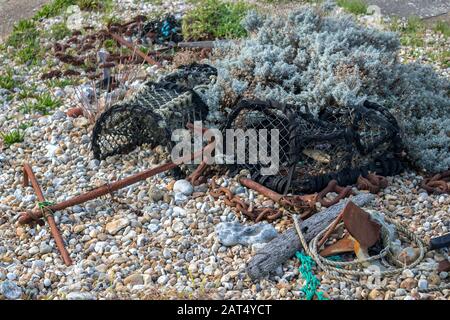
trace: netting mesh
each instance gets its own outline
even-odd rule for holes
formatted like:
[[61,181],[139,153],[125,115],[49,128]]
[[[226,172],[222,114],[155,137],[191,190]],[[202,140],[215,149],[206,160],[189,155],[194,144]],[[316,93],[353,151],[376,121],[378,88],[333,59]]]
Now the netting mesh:
[[115,105],[102,114],[96,122],[93,130],[92,141],[92,150],[96,159],[104,159],[111,155],[129,152],[138,146],[146,143],[153,147],[157,145],[171,145],[171,133],[176,129],[184,129],[187,123],[205,120],[208,112],[207,107],[196,93],[188,88],[172,83],[160,83],[148,82],[140,91],[127,101]]
[[[279,171],[273,175],[262,175],[260,170],[263,164],[259,163],[251,164],[249,162],[232,166],[234,170],[249,169],[254,180],[280,193],[309,193],[322,190],[333,178],[343,185],[354,184],[360,175],[366,176],[370,171],[381,175],[392,175],[401,171],[402,167],[400,160],[397,156],[401,149],[398,126],[393,117],[377,105],[367,102],[363,106],[351,107],[343,111],[328,110],[320,115],[319,120],[307,113],[299,112],[295,107],[272,102],[242,100],[229,115],[228,120],[223,129],[241,129],[245,131],[251,129],[278,129],[279,135]],[[252,148],[247,148],[246,157],[250,157]],[[272,141],[269,136],[266,141]]]
[[160,20],[153,20],[148,22],[143,26],[141,34],[142,38],[148,37],[153,42],[158,44],[162,44],[166,42],[173,42],[177,43],[183,40],[181,29],[181,21],[172,15],[168,15]]
[[193,90],[196,86],[208,85],[213,82],[217,74],[217,69],[207,64],[192,63],[188,65],[183,65],[178,68],[173,72],[165,76],[162,81],[174,83],[185,86]]

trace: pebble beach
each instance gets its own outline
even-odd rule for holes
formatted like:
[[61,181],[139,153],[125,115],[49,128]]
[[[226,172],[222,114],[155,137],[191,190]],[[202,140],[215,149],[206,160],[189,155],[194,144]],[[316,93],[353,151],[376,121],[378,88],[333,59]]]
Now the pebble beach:
[[[124,178],[168,161],[166,150],[162,147],[151,149],[144,145],[127,154],[112,156],[100,161],[94,159],[90,147],[93,124],[85,117],[70,118],[65,111],[77,105],[79,89],[89,81],[83,71],[78,77],[77,84],[51,87],[41,78],[51,64],[55,68],[62,68],[62,62],[47,54],[39,65],[24,67],[0,50],[0,69],[12,68],[16,82],[34,88],[39,93],[49,92],[62,103],[47,115],[20,112],[24,102],[19,98],[24,86],[0,90],[0,131],[14,130],[25,122],[24,141],[0,148],[0,299],[53,299],[57,300],[106,299],[303,299],[304,295],[301,290],[305,282],[299,273],[299,262],[294,256],[265,279],[251,280],[246,272],[246,266],[253,255],[275,236],[294,226],[289,214],[271,223],[264,222],[256,236],[249,239],[239,237],[232,243],[225,243],[218,234],[218,226],[236,222],[247,228],[256,224],[224,203],[223,199],[211,197],[208,183],[192,186],[188,181],[175,179],[171,172],[161,173],[110,195],[53,213],[73,263],[72,267],[64,265],[47,225],[37,226],[19,225],[18,220],[21,212],[35,208],[38,201],[32,186],[23,187],[23,163],[30,164],[48,201],[60,202],[104,184]],[[450,282],[448,271],[438,271],[438,264],[450,258],[448,248],[428,252],[417,268],[404,270],[401,274],[384,278],[377,285],[371,275],[359,278],[360,286],[335,280],[317,268],[313,270],[320,281],[319,289],[330,299],[353,300],[450,300],[450,289],[423,293],[419,289],[435,288]],[[375,200],[363,208],[383,213],[405,225],[426,243],[432,238],[450,232],[450,194],[430,195],[420,186],[424,173],[409,170],[402,174],[388,178],[389,186],[375,196]],[[430,54],[450,49],[450,39],[430,31],[426,35],[424,48],[402,47],[400,60],[430,64],[444,76],[450,77],[449,65],[433,60]],[[113,12],[125,21],[128,17],[159,12],[181,14],[190,7],[184,1],[138,2],[119,0]],[[216,179],[216,184],[228,188],[236,195],[254,206],[278,207],[273,201],[241,185],[233,177],[221,176]],[[170,64],[158,70],[141,64],[136,72],[153,79],[171,70]],[[103,24],[101,13],[90,12],[83,21],[98,30]],[[46,29],[62,20],[61,16],[42,20],[38,28]],[[418,253],[415,247],[403,248],[412,261]],[[52,44],[43,39],[42,47],[50,49]],[[366,192],[353,188],[355,194]],[[139,84],[139,79],[130,88]]]

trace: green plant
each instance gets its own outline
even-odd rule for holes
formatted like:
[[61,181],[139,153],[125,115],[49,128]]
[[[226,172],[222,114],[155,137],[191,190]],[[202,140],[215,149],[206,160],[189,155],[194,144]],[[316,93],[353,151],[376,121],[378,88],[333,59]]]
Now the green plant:
[[21,20],[13,26],[13,31],[6,41],[6,46],[11,46],[15,48],[20,48],[23,44],[27,43],[32,42],[38,37],[39,37],[39,33],[36,28],[36,23],[31,20]]
[[65,38],[66,37],[71,35],[71,32],[66,25],[66,23],[62,22],[61,23],[57,23],[52,26],[50,34],[53,39],[57,40],[61,40]]
[[366,14],[368,6],[365,0],[337,0],[337,5],[341,7],[348,12],[355,14],[355,15]]
[[77,82],[76,80],[70,79],[50,79],[46,81],[47,86],[50,88],[57,88],[55,87],[63,88],[67,86],[76,84]]
[[196,5],[194,9],[190,10],[183,18],[182,24],[183,34],[184,38],[190,40],[201,40],[221,38],[240,38],[246,36],[246,31],[241,25],[241,21],[253,6],[247,4],[242,1],[232,2],[226,2],[222,0],[205,0],[203,1],[193,1]]
[[4,145],[5,144],[7,148],[8,147],[15,143],[19,143],[24,141],[24,133],[19,129],[14,129],[7,133],[1,132],[0,133],[1,138],[2,137]]
[[33,122],[31,121],[27,121],[29,122],[24,122],[19,125],[19,129],[21,130],[25,130],[33,125]]
[[395,32],[398,32],[400,36],[400,42],[403,46],[414,47],[412,48],[424,46],[424,41],[423,34],[425,30],[425,26],[420,18],[416,16],[411,16],[404,25],[398,17],[394,17],[389,25],[389,29]]
[[81,10],[90,11],[95,11],[104,10],[109,12],[111,10],[113,3],[113,1],[109,0],[77,0],[77,4],[80,8]]
[[442,33],[446,38],[449,37],[450,37],[450,23],[446,21],[439,21],[435,24],[434,29],[434,31]]
[[103,43],[104,49],[105,47],[108,51],[113,52],[118,48],[116,41],[112,39],[106,39]]
[[150,3],[156,5],[162,5],[163,3],[163,1],[161,0],[143,0],[143,2],[148,3]]
[[103,16],[102,19],[103,25],[104,23],[107,27],[108,26],[112,24],[120,23],[122,22],[119,17],[116,16],[111,14],[107,14]]
[[17,81],[14,80],[13,73],[12,69],[8,68],[4,71],[3,75],[1,72],[0,75],[0,88],[11,90],[17,86],[18,85]]
[[65,9],[71,5],[75,5],[77,1],[75,0],[54,0],[48,4],[44,5],[35,15],[32,19],[38,20],[44,18],[48,18],[53,17],[62,13]]
[[36,90],[37,86],[33,84],[33,85],[28,86],[22,85],[24,86],[20,86],[20,90],[18,94],[17,93],[18,98],[22,100],[22,99],[31,98],[35,97],[36,93]]
[[414,33],[423,32],[425,28],[425,27],[420,17],[416,16],[412,16],[408,18],[405,30],[408,33]]
[[40,45],[40,33],[38,30],[35,22],[31,20],[21,20],[14,26],[13,31],[6,41],[6,45],[11,46],[17,50],[14,55],[20,63],[24,64],[29,62],[34,65],[42,56],[42,49]]
[[16,56],[18,61],[23,64],[29,63],[33,65],[37,64],[38,61],[42,58],[43,52],[39,42],[39,39],[36,39],[35,41],[25,44],[21,49],[16,52]]
[[62,102],[58,99],[53,97],[49,93],[45,93],[43,94],[38,96],[34,102],[32,102],[24,103],[21,108],[21,111],[25,113],[37,112],[42,114],[45,115],[49,114],[50,111],[55,109],[61,106]]

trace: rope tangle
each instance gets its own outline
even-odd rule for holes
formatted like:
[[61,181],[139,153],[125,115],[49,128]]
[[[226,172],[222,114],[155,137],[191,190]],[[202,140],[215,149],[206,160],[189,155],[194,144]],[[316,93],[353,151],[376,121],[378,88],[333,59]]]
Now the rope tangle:
[[[371,275],[385,276],[389,276],[402,273],[406,269],[412,269],[416,268],[425,256],[427,249],[423,241],[401,224],[386,216],[383,217],[386,222],[394,226],[399,236],[407,239],[416,244],[419,249],[419,257],[409,265],[407,266],[399,260],[393,256],[390,243],[391,239],[389,233],[385,225],[382,225],[382,239],[384,247],[378,255],[372,256],[367,259],[362,259],[344,262],[330,260],[319,255],[317,243],[328,228],[326,228],[313,238],[308,244],[299,225],[297,215],[293,215],[294,225],[304,250],[328,276],[337,280],[347,282],[357,286],[362,286],[369,289],[374,289],[344,276],[367,276]],[[395,268],[370,273],[366,268],[364,271],[358,270],[349,270],[344,267],[351,267],[380,259],[386,264]],[[418,292],[425,293],[439,291],[450,288],[450,284],[434,288],[419,289]]]

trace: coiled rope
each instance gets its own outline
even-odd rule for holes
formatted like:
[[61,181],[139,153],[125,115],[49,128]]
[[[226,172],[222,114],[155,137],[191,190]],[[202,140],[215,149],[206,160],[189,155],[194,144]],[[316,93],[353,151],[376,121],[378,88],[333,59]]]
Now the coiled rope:
[[[417,259],[407,266],[392,255],[389,233],[385,225],[382,225],[382,239],[384,247],[378,255],[372,256],[366,259],[360,259],[345,262],[335,261],[328,259],[319,255],[317,244],[322,235],[326,232],[328,228],[323,230],[310,241],[309,246],[306,241],[299,225],[297,215],[293,215],[294,224],[301,243],[305,251],[329,277],[341,281],[347,282],[357,286],[361,286],[369,289],[373,289],[366,285],[343,276],[367,276],[371,275],[382,276],[389,276],[397,274],[401,274],[404,270],[408,269],[413,270],[423,259],[427,251],[427,247],[420,238],[399,223],[384,215],[384,220],[395,227],[400,238],[409,240],[416,244],[419,249],[419,255]],[[381,259],[386,266],[395,267],[387,270],[375,271],[371,271],[367,269],[363,271],[359,270],[353,270],[345,269],[345,267],[350,267]],[[446,289],[450,289],[450,284],[446,284],[435,288],[418,289],[419,292],[424,293],[439,291]]]

